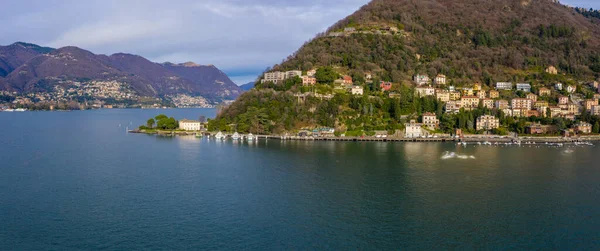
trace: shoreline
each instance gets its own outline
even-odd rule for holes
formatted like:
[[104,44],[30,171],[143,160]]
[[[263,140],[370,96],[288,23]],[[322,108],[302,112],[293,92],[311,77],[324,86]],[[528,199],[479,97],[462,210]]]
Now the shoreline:
[[[515,138],[507,137],[503,138],[495,137],[469,136],[461,138],[444,137],[442,138],[413,138],[391,137],[382,138],[372,137],[308,137],[292,136],[270,135],[255,135],[257,139],[266,140],[282,140],[305,141],[328,141],[351,142],[439,142],[454,142],[477,143],[483,143],[487,142],[494,143],[513,143],[520,142],[524,143],[529,142],[534,143],[564,143],[587,142],[593,142],[600,141],[600,135],[595,135],[576,137],[571,137],[567,138],[558,136],[545,136],[541,137],[529,136],[524,136]],[[128,133],[153,135],[166,136],[194,136],[200,133],[204,137],[212,138],[217,133],[207,132],[173,131],[154,131],[148,132],[141,130],[129,130]],[[231,139],[231,134],[226,134],[225,139]]]

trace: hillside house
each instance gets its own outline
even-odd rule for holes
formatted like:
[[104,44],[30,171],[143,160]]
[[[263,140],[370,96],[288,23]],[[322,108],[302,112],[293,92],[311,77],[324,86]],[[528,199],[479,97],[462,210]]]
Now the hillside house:
[[559,96],[558,99],[558,104],[568,104],[569,102],[569,97],[565,96]]
[[351,89],[351,94],[354,95],[364,95],[364,91],[363,87],[359,86],[353,86]]
[[538,97],[538,96],[532,93],[528,93],[526,96],[526,98],[532,100],[534,104],[536,101],[537,103]]
[[496,85],[496,89],[499,90],[512,90],[513,88],[513,83],[511,82],[497,82]]
[[517,83],[516,87],[517,91],[530,92],[531,92],[531,84],[527,83]]
[[480,102],[479,98],[475,96],[463,96],[461,99],[461,107],[465,109],[466,110],[471,110],[475,109],[479,106],[479,102]]
[[472,88],[463,88],[462,91],[462,95],[467,96],[474,96],[474,89]]
[[380,86],[380,88],[384,91],[390,91],[394,85],[390,82],[381,81]]
[[442,74],[438,74],[435,78],[434,80],[434,84],[439,85],[446,85],[446,76]]
[[434,96],[435,94],[435,88],[431,87],[418,87],[414,90],[416,90],[416,94],[420,97],[430,96]]
[[480,131],[481,130],[491,130],[499,128],[500,124],[500,123],[499,119],[493,116],[488,115],[484,115],[477,118],[476,125],[476,130]]
[[538,106],[540,107],[535,107],[535,110],[538,111],[539,115],[539,117],[544,117],[548,116],[548,106]]
[[437,90],[436,93],[436,98],[440,101],[445,103],[450,101],[450,92],[443,90]]
[[489,93],[489,98],[491,99],[495,99],[500,97],[500,95],[498,91],[494,90],[490,90]]
[[541,96],[550,96],[551,94],[551,90],[547,88],[543,87],[538,90],[538,95]]
[[563,84],[561,83],[556,83],[555,85],[555,89],[561,91],[563,90]]
[[575,104],[571,103],[567,104],[567,114],[570,115],[579,115],[581,114],[579,108],[579,106]]
[[522,109],[531,110],[533,104],[532,100],[524,98],[516,98],[511,101],[511,108],[514,109]]
[[450,101],[445,104],[445,112],[448,113],[457,113],[460,111],[461,107],[461,102],[459,101]]
[[559,107],[555,106],[551,106],[547,108],[550,110],[550,117],[553,118],[560,117],[562,114],[562,109]]
[[578,122],[580,123],[576,124],[574,128],[576,132],[585,134],[589,134],[592,133],[592,125],[588,123],[584,122]]
[[262,80],[263,83],[268,82],[272,82],[276,84],[283,82],[286,78],[286,73],[284,72],[276,71],[274,72],[268,72],[264,74],[264,78]]
[[302,79],[302,85],[305,86],[311,86],[316,84],[317,83],[317,79],[313,77],[309,76],[303,76]]
[[342,77],[343,83],[342,81],[343,85],[347,85],[348,86],[353,84],[353,80],[352,77],[346,75]]
[[595,105],[597,106],[593,106],[591,110],[590,110],[592,115],[596,116],[600,116],[600,105]]
[[457,101],[455,100],[460,100],[461,96],[462,96],[460,92],[452,91],[450,93],[449,91],[450,99],[450,100]]
[[301,77],[302,75],[302,71],[298,70],[291,70],[293,71],[288,71],[284,74],[286,74],[286,79],[290,79],[296,77]]
[[553,66],[548,66],[550,67],[546,68],[545,72],[549,74],[555,75],[559,73],[558,72],[557,68]]
[[537,111],[538,110],[542,107],[548,107],[549,105],[550,104],[546,101],[538,101],[534,103],[534,107]]
[[557,132],[558,130],[555,126],[549,125],[543,125],[539,123],[534,123],[526,127],[526,133],[532,135],[539,134],[553,134]]
[[423,124],[419,123],[418,124],[415,120],[411,120],[405,127],[405,138],[418,138],[423,136],[424,134],[423,127],[422,129]]
[[439,128],[439,125],[440,121],[438,120],[436,115],[432,113],[424,113],[422,117],[422,120],[424,125],[431,130],[435,130]]
[[595,106],[599,105],[599,103],[598,99],[589,99],[584,101],[584,105],[583,105],[587,111],[591,111],[593,106]]
[[480,99],[485,99],[487,95],[486,96],[486,91],[482,90],[481,90],[477,92],[477,97]]
[[508,109],[509,107],[509,102],[506,100],[496,100],[495,103],[495,108],[499,109],[500,110]]
[[482,102],[481,100],[483,107],[490,109],[493,109],[494,107],[494,100],[492,99],[484,98],[486,99],[482,99]]
[[426,75],[422,75],[418,74],[420,75],[416,75],[413,77],[413,81],[418,85],[425,85],[430,83],[431,82],[430,78]]

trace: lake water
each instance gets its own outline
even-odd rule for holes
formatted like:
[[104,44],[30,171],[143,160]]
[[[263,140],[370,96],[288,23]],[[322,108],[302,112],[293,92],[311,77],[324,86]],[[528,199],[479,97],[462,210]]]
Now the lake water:
[[[553,249],[596,250],[600,248],[600,149],[596,147],[579,147],[570,152],[563,148],[489,147],[458,147],[451,143],[299,142],[263,141],[253,144],[214,141],[192,137],[162,137],[125,133],[126,128],[143,124],[150,117],[163,113],[181,119],[197,119],[199,115],[214,116],[214,109],[180,109],[176,110],[110,110],[63,112],[0,113],[0,250],[149,250],[156,249],[179,250],[189,249],[226,250],[254,249],[263,250],[317,249],[322,250],[355,249],[461,249],[524,250]],[[473,156],[477,159],[440,159],[446,151]]]

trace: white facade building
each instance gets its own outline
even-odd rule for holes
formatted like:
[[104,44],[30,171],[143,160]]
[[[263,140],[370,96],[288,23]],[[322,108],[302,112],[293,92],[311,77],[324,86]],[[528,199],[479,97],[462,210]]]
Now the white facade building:
[[439,85],[446,85],[446,76],[441,74],[440,74],[436,76],[434,80],[434,84]]
[[301,77],[302,75],[302,71],[296,70],[291,70],[293,71],[288,71],[285,73],[286,77],[286,79],[288,79],[296,77],[296,76]]
[[531,92],[531,84],[527,83],[517,83],[516,87],[518,91],[529,92]]
[[179,129],[180,129],[188,131],[198,131],[202,129],[202,125],[200,121],[190,120],[184,119],[179,121]]
[[286,74],[283,72],[276,71],[274,72],[268,72],[264,74],[264,79],[262,80],[263,84],[265,82],[269,82],[278,83],[286,79]]
[[411,120],[409,124],[406,125],[405,134],[405,138],[418,138],[423,136],[423,131],[422,124],[418,123],[414,120]]
[[513,86],[512,82],[497,82],[496,85],[496,89],[499,90],[512,90]]
[[430,96],[434,96],[435,94],[435,88],[431,87],[418,87],[414,90],[416,90],[416,94],[420,97]]
[[430,78],[426,75],[415,75],[413,79],[416,84],[418,85],[422,85],[429,84],[431,82]]
[[362,95],[364,94],[364,90],[363,87],[359,86],[353,86],[351,90],[352,95]]

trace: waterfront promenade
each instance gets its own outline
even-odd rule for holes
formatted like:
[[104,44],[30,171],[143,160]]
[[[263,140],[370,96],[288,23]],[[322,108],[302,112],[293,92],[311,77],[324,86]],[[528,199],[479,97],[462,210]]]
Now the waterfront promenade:
[[[299,136],[271,135],[255,135],[256,139],[267,140],[284,140],[307,141],[329,141],[352,142],[468,142],[476,143],[479,142],[492,142],[507,143],[511,142],[562,143],[590,141],[600,141],[600,135],[596,135],[573,137],[564,137],[554,136],[536,137],[528,135],[516,137],[503,136],[491,135],[493,136],[479,135],[466,135],[460,138],[450,137],[439,137],[435,138],[429,137],[410,138],[398,137],[371,137],[367,136],[361,137],[317,137],[307,136],[303,137]],[[147,132],[136,130],[130,130],[129,133],[138,133],[153,134],[161,136],[189,136],[196,135],[196,132],[180,131],[157,131]],[[202,136],[209,137],[213,137],[217,133],[204,132]],[[231,134],[226,134],[224,138],[231,138]]]

